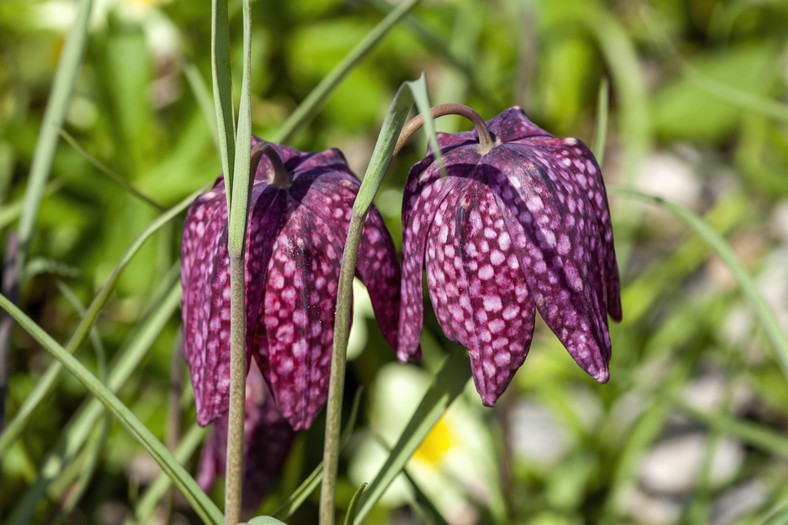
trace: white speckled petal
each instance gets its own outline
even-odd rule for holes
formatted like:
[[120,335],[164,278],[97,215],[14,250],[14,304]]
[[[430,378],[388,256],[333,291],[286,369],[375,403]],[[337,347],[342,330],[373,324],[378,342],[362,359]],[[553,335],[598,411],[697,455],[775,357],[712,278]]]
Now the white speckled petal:
[[[576,188],[560,179],[560,169],[551,158],[543,158],[531,149],[511,142],[495,149],[495,156],[488,156],[485,160],[490,167],[487,171],[492,188],[523,228],[525,235],[513,240],[533,298],[541,315],[578,364],[599,382],[607,382],[610,345],[605,308],[598,292],[604,288],[602,276],[592,272],[600,266],[596,258],[600,241],[595,219],[584,194]],[[506,167],[506,173],[496,171],[502,167]]]
[[[273,187],[270,159],[261,157],[253,180],[245,258],[247,319],[247,360],[254,354],[285,416],[299,429],[308,427],[325,402],[331,350],[338,275],[350,214],[359,185],[338,149],[306,154],[289,147],[272,145],[282,159],[293,184],[287,188]],[[203,426],[225,414],[229,399],[229,338],[230,296],[225,193],[221,175],[212,190],[197,199],[186,216],[181,249],[183,296],[184,349],[195,393],[198,422]],[[393,244],[380,216],[373,208],[365,225],[358,262],[359,275],[368,287],[375,310],[387,339],[395,346],[399,303],[399,266]],[[253,137],[253,146],[261,141]]]
[[[443,180],[430,154],[414,166],[408,176],[403,205],[403,274],[399,358],[406,358],[422,329],[421,286],[422,257],[426,257],[427,280],[436,315],[447,336],[469,348],[476,385],[486,405],[493,404],[524,359],[531,337],[536,308],[579,365],[601,383],[607,380],[610,351],[607,312],[616,320],[621,319],[620,288],[607,200],[599,168],[589,150],[577,139],[557,139],[531,122],[518,107],[507,110],[487,123],[497,145],[481,157],[475,131],[450,135],[438,134],[448,174]],[[522,345],[502,354],[492,347],[496,333],[509,329],[507,339],[517,339]],[[509,321],[516,308],[518,324],[502,323],[493,314],[512,306],[502,321]],[[498,271],[492,262],[511,263]],[[494,242],[504,242],[494,252]]]
[[255,354],[282,413],[296,430],[308,428],[326,401],[333,336],[334,314],[343,241],[323,220],[315,220],[306,207],[299,207],[297,201],[291,200],[288,219],[276,242],[268,266],[266,288],[257,330],[264,330],[268,341],[267,348]]
[[411,170],[404,190],[402,214],[403,232],[403,257],[402,274],[397,356],[401,362],[420,359],[421,354],[419,344],[423,323],[423,302],[422,275],[426,242],[435,214],[443,199],[451,192],[458,181],[452,178],[442,179],[437,169],[426,170],[432,163],[431,155],[415,165]]
[[426,251],[427,278],[431,296],[442,328],[449,338],[468,348],[475,385],[485,406],[493,406],[524,361],[530,346],[534,326],[535,312],[505,221],[496,199],[486,184],[472,179],[461,189],[442,201],[431,228]]

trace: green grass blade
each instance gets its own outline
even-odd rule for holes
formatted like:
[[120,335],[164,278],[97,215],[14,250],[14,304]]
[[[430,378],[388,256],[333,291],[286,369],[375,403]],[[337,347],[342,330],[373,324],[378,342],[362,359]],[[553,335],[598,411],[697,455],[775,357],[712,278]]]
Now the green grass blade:
[[[24,204],[23,198],[13,202],[5,204],[0,209],[0,230],[1,230],[16,220],[21,216]],[[65,180],[61,178],[49,182],[44,189],[44,197],[48,196],[57,192],[65,186],[66,182]]]
[[[165,494],[171,485],[172,481],[166,474],[160,473],[134,508],[134,517],[126,520],[125,524],[128,525],[149,523],[152,515],[155,510],[158,503]],[[187,462],[193,455],[203,440],[207,430],[194,423],[183,436],[174,453],[175,459],[182,464]]]
[[409,473],[407,469],[403,469],[402,473],[409,484],[414,494],[414,502],[417,509],[430,524],[437,525],[449,525],[429,498],[423,491],[413,477]]
[[661,198],[643,193],[633,189],[614,186],[610,186],[609,190],[613,193],[630,197],[657,205],[665,209],[688,225],[720,258],[731,271],[745,295],[749,300],[769,339],[776,352],[777,360],[783,371],[784,375],[788,378],[788,338],[771,310],[758,290],[753,278],[737,257],[732,249],[724,239],[700,217],[692,211]]
[[607,136],[607,130],[609,107],[609,80],[604,76],[599,85],[597,104],[597,123],[594,142],[592,150],[600,167],[602,166],[604,158],[606,140]]
[[[106,413],[100,401],[90,398],[69,422],[61,434],[53,450],[48,453],[38,470],[38,476],[21,499],[8,525],[22,525],[29,523],[36,506],[66,465],[73,460],[97,424],[98,420]],[[119,391],[137,369],[150,348],[180,304],[181,290],[178,280],[179,274],[176,267],[164,278],[161,289],[157,291],[152,300],[153,310],[142,318],[137,329],[129,336],[128,341],[119,351],[119,356],[110,367],[108,386],[114,392]]]
[[[89,333],[90,328],[112,293],[121,273],[136,254],[148,238],[187,208],[204,189],[202,188],[187,197],[154,220],[132,243],[123,255],[110,276],[94,299],[75,330],[66,347],[66,351],[72,354],[82,345]],[[8,449],[20,435],[32,416],[35,409],[45,398],[54,386],[62,370],[62,365],[58,363],[53,363],[38,382],[34,390],[29,394],[0,438],[0,458],[4,456]]]
[[[439,55],[466,77],[469,87],[490,107],[505,107],[504,101],[483,86],[472,66],[466,59],[462,59],[457,55],[463,55],[455,52],[444,43],[443,37],[436,35],[434,31],[411,14],[403,18],[403,24],[411,30],[424,44],[427,48]],[[397,6],[386,0],[365,0],[366,3],[386,14],[391,13]],[[467,38],[467,34],[462,36]]]
[[[293,514],[314,491],[319,486],[322,479],[323,465],[322,461],[293,493],[271,516],[289,519]],[[341,450],[345,447],[354,429],[360,405],[362,390],[360,387],[356,392],[351,409],[350,416],[344,427],[340,442]]]
[[303,101],[277,132],[272,140],[277,143],[285,143],[290,141],[297,130],[302,126],[310,122],[327,101],[334,90],[342,80],[360,61],[364,59],[379,42],[420,0],[406,0],[400,4],[392,11],[350,51],[330,73],[324,77],[321,81]]
[[197,103],[199,109],[210,131],[218,155],[221,155],[221,148],[218,135],[216,117],[211,93],[207,85],[202,77],[198,68],[192,62],[187,62],[184,66],[184,75]]
[[72,135],[62,128],[57,128],[60,135],[79,153],[89,162],[108,178],[122,187],[133,196],[152,207],[162,212],[167,210],[165,207],[141,192],[120,175],[99,160],[84,149]]
[[356,524],[361,524],[393,480],[403,469],[415,451],[433,427],[441,418],[454,400],[461,393],[471,376],[470,365],[466,352],[459,349],[453,349],[432,382],[415,412],[385,462],[367,488],[360,501]]
[[396,93],[382,124],[379,135],[353,207],[354,214],[366,214],[372,203],[390,163],[395,146],[401,130],[413,105],[413,97],[410,89],[406,89],[406,83],[402,84]]
[[228,238],[230,253],[242,253],[247,226],[251,176],[250,171],[251,131],[251,18],[249,13],[250,7],[248,0],[243,2],[244,20],[243,47],[244,51],[243,72],[234,162],[232,192],[232,204],[228,220],[229,227]]
[[788,525],[788,502],[785,502],[774,514],[765,521],[764,521],[762,525]]
[[365,490],[368,485],[367,483],[363,483],[357,490],[354,494],[349,504],[345,518],[344,523],[346,525],[352,525],[355,519],[357,514],[357,510],[359,501]]
[[229,28],[227,0],[212,0],[212,26],[211,30],[212,40],[212,81],[216,126],[220,149],[220,154],[226,189],[227,210],[231,210],[232,181],[233,175],[231,160],[235,158],[235,124],[232,85]]
[[110,390],[32,320],[4,296],[0,294],[0,306],[4,309],[40,344],[57,359],[95,396],[103,403],[110,412],[156,461],[178,487],[194,509],[204,521],[219,524],[224,519],[221,513],[188,473],[157,438],[151,432]]
[[435,160],[440,169],[443,176],[446,176],[446,169],[444,163],[440,145],[437,138],[434,120],[431,113],[431,106],[425,76],[423,73],[417,80],[405,82],[412,94],[416,106],[423,119],[423,126],[428,138],[428,141],[432,149]]
[[62,127],[76,80],[83,61],[88,39],[88,23],[92,6],[92,0],[81,0],[78,5],[75,19],[67,37],[57,68],[33,157],[25,194],[23,209],[19,227],[19,234],[21,246],[20,259],[20,266],[24,266],[24,261],[37,219],[39,209],[58,145],[58,129]]

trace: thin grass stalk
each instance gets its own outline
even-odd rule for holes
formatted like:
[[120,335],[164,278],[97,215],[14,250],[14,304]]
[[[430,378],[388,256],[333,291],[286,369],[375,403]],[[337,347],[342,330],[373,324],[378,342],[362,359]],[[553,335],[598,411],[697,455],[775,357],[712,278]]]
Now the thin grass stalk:
[[310,122],[326,102],[333,91],[345,76],[363,60],[379,42],[420,0],[406,0],[395,8],[347,54],[337,66],[333,68],[309,94],[277,132],[272,141],[279,143],[288,142],[299,128]]
[[[119,278],[121,273],[147,240],[156,232],[183,211],[205,188],[191,194],[150,223],[135,239],[121,257],[113,272],[95,297],[66,345],[66,351],[72,354],[83,344],[89,333],[90,329],[98,315],[108,300]],[[56,361],[47,370],[38,382],[34,390],[29,394],[0,438],[0,457],[4,456],[8,449],[21,434],[37,408],[54,386],[62,371],[62,364]]]
[[106,406],[109,411],[144,448],[173,480],[202,520],[211,523],[221,522],[221,513],[188,473],[157,438],[152,433],[109,389],[30,318],[4,296],[0,294],[0,308],[4,309],[45,349],[63,364],[84,386]]
[[[101,417],[106,414],[102,404],[96,399],[89,399],[69,421],[61,433],[55,446],[45,457],[38,470],[38,475],[22,497],[7,521],[7,525],[23,525],[29,523],[36,506],[60,472],[74,459]],[[110,367],[108,386],[111,391],[118,392],[136,370],[180,303],[181,290],[176,266],[163,280],[161,288],[154,296],[151,302],[153,307],[138,324],[138,328],[130,335]]]
[[248,209],[256,166],[251,166],[250,150],[251,146],[251,15],[250,0],[243,0],[243,45],[244,55],[241,97],[236,137],[231,206],[228,216],[228,249],[230,261],[230,286],[231,294],[230,339],[231,358],[230,367],[230,389],[225,486],[225,525],[234,525],[241,522],[246,378],[246,312],[245,289],[245,244],[248,222]]
[[[43,121],[36,144],[21,212],[18,241],[19,245],[14,262],[14,268],[4,275],[16,276],[16,282],[4,283],[3,292],[9,295],[15,303],[18,299],[19,280],[23,274],[23,270],[42,200],[47,188],[47,184],[57,148],[58,140],[58,129],[64,121],[78,73],[82,64],[88,39],[88,22],[92,6],[92,0],[81,0],[77,8],[75,19],[66,39],[53,81],[53,85],[44,114]],[[11,349],[11,321],[3,314],[0,318],[0,406],[5,407],[6,380],[5,376]],[[0,411],[0,431],[4,430],[5,412],[3,407]]]
[[341,266],[337,299],[337,308],[335,320],[334,347],[332,355],[329,392],[327,402],[327,416],[324,446],[323,464],[325,469],[322,483],[320,501],[320,525],[334,525],[334,502],[339,453],[339,437],[341,426],[341,412],[343,396],[343,389],[346,367],[346,357],[351,315],[349,307],[342,307],[338,305],[352,305],[353,299],[352,283],[355,272],[357,256],[366,213],[358,214],[354,208],[351,218]]

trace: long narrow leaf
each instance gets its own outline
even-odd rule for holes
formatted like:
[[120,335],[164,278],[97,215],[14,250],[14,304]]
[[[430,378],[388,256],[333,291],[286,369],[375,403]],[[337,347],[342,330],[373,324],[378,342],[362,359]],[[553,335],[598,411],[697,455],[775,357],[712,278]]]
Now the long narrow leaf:
[[63,128],[58,128],[60,135],[82,156],[108,178],[122,187],[133,196],[145,203],[161,212],[166,211],[166,208],[146,195],[136,188],[118,173],[92,155],[80,145],[76,139]]
[[345,525],[352,525],[357,515],[357,510],[359,501],[365,490],[368,484],[364,482],[357,490],[354,494],[349,504],[344,522]]
[[26,186],[24,205],[19,227],[19,235],[22,248],[20,265],[24,267],[24,261],[37,219],[39,209],[56,152],[59,137],[58,130],[63,124],[75,83],[82,64],[88,39],[88,22],[93,4],[92,0],[81,0],[78,5],[75,19],[67,37],[54,79],[32,161],[29,178]]
[[[66,351],[72,355],[82,345],[89,333],[90,328],[109,298],[123,270],[138,252],[147,239],[171,220],[180,214],[204,189],[200,189],[187,197],[152,222],[132,243],[124,253],[110,276],[92,302],[66,346]],[[58,363],[53,363],[38,382],[33,391],[29,394],[0,438],[0,458],[4,455],[8,448],[20,435],[32,416],[35,409],[44,399],[54,386],[62,370],[62,365]]]
[[[36,506],[65,466],[74,459],[101,417],[105,413],[102,403],[95,399],[88,399],[82,408],[78,410],[61,433],[55,446],[47,455],[39,468],[37,477],[21,499],[7,525],[23,525],[29,523]],[[181,291],[176,265],[175,270],[163,279],[161,290],[155,294],[151,302],[154,306],[153,310],[142,318],[136,330],[129,335],[128,342],[120,350],[118,356],[110,366],[108,385],[113,392],[117,392],[138,368],[149,349],[162,331],[180,303]]]
[[40,344],[57,359],[95,396],[103,403],[110,412],[159,464],[164,472],[170,477],[202,519],[207,522],[219,524],[223,519],[222,514],[187,472],[165,447],[137,417],[100,381],[31,319],[4,296],[0,294],[0,306],[4,309]]
[[310,122],[327,101],[334,90],[349,72],[374,49],[379,42],[420,0],[406,0],[400,4],[393,10],[351,50],[333,70],[314,88],[282,126],[272,140],[278,143],[288,142],[300,127]]
[[218,155],[221,155],[221,148],[218,135],[216,118],[215,118],[213,102],[211,93],[207,85],[203,79],[198,68],[191,62],[184,63],[184,75],[197,103],[199,109],[210,131]]
[[212,80],[214,104],[223,172],[225,176],[227,210],[231,210],[231,204],[233,168],[232,161],[235,157],[235,126],[232,87],[228,11],[227,6],[227,0],[212,0],[212,26],[211,30],[212,40],[211,46],[212,60]]
[[[125,524],[128,525],[150,523],[150,518],[159,502],[171,485],[172,481],[166,474],[161,473],[148,488],[143,496],[134,508],[134,517],[126,520]],[[184,435],[177,447],[174,453],[175,459],[181,463],[186,463],[192,456],[204,438],[207,429],[201,427],[195,423],[191,427]]]
[[739,260],[734,252],[727,242],[697,214],[685,208],[658,197],[646,194],[630,188],[610,186],[610,192],[631,197],[660,206],[684,222],[715,252],[731,271],[751,304],[767,335],[776,352],[776,356],[786,378],[788,378],[788,338],[776,318],[773,312],[766,303],[759,291],[751,275]]

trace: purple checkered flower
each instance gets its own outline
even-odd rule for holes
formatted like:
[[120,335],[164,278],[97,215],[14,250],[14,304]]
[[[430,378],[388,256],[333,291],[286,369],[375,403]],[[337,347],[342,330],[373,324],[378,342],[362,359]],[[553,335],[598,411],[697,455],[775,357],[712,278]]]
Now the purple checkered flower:
[[431,154],[412,167],[405,187],[403,205],[403,273],[397,357],[403,361],[416,357],[423,322],[422,269],[426,263],[428,289],[440,324],[446,336],[468,348],[476,387],[485,406],[493,406],[526,358],[532,339],[536,309],[582,369],[603,384],[609,377],[608,366],[611,352],[607,314],[617,321],[621,320],[620,287],[607,197],[600,170],[590,150],[577,138],[558,139],[533,124],[517,106],[506,111],[487,123],[494,140],[493,148],[483,153],[475,132],[438,135],[448,176],[443,177]]
[[[261,157],[251,190],[245,257],[247,325],[247,358],[256,360],[281,412],[296,430],[307,429],[326,402],[339,272],[352,206],[360,184],[337,149],[315,153],[303,153],[289,147],[272,145],[285,166],[287,183],[275,183],[272,178],[273,165],[267,156]],[[230,293],[225,186],[221,175],[212,189],[195,200],[186,216],[181,247],[181,266],[183,291],[184,353],[190,368],[199,424],[205,425],[226,413],[229,401],[230,363]],[[372,209],[366,219],[358,255],[357,275],[367,287],[381,331],[388,342],[396,349],[399,306],[400,269],[394,245],[379,213]],[[262,142],[254,137],[253,146]]]
[[[295,432],[277,407],[258,367],[252,361],[247,378],[246,388],[244,434],[243,489],[242,499],[244,512],[251,512],[257,508],[276,480],[288,454],[294,438]],[[212,432],[204,444],[198,468],[197,482],[206,493],[213,485],[218,476],[225,476],[228,424],[228,415],[226,411],[223,416],[216,420]]]

